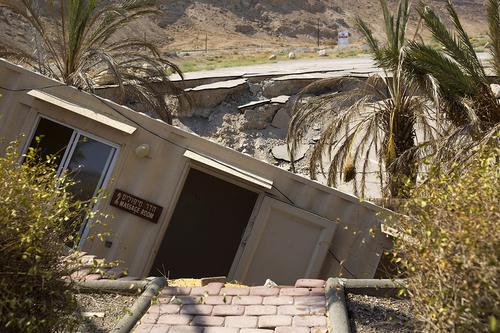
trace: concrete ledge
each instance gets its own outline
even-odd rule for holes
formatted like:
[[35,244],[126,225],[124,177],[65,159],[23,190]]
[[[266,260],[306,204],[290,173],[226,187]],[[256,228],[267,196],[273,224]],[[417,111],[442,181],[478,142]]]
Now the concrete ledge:
[[325,289],[326,299],[326,304],[328,316],[328,324],[330,332],[350,333],[350,323],[347,310],[346,297],[346,293],[350,293],[362,295],[389,297],[397,297],[400,289],[405,288],[405,284],[404,280],[377,279],[353,279],[331,278],[327,280]]
[[405,289],[405,284],[404,280],[398,279],[393,280],[389,279],[342,279],[343,281],[345,291],[349,293],[363,295],[383,297],[399,297],[398,293],[402,288]]
[[126,314],[115,326],[112,330],[112,332],[121,333],[126,333],[131,332],[134,327],[137,323],[147,311],[151,305],[153,296],[154,298],[166,284],[166,279],[162,277],[157,277],[148,283],[147,287],[144,291],[138,298],[130,310],[130,314]]
[[105,279],[101,280],[78,282],[76,283],[76,287],[79,291],[88,292],[92,291],[109,292],[119,292],[128,294],[137,292],[147,287],[150,283],[150,281],[139,280],[137,281],[126,281],[110,280]]
[[326,283],[325,293],[326,297],[326,309],[328,316],[328,324],[329,332],[340,333],[350,333],[350,327],[346,304],[344,287],[343,280],[339,278],[329,278]]
[[126,294],[142,292],[130,309],[130,313],[125,314],[125,316],[121,318],[112,330],[112,332],[119,333],[127,333],[131,331],[137,323],[147,311],[151,305],[153,297],[155,297],[166,284],[166,279],[162,277],[158,277],[151,280],[128,281],[106,280],[88,281],[76,283],[76,287],[79,291],[88,292],[96,291],[113,293],[114,292]]

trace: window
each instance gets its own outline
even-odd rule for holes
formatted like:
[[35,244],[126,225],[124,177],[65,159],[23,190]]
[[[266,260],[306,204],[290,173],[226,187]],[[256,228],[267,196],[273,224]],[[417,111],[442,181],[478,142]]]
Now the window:
[[[40,118],[29,146],[37,149],[42,158],[50,155],[55,156],[55,162],[58,166],[57,174],[67,171],[75,183],[69,190],[77,200],[84,201],[91,199],[96,194],[98,190],[106,186],[107,181],[111,172],[112,166],[118,150],[117,146],[76,129],[71,128],[45,118]],[[74,231],[75,235],[80,241],[79,245],[82,245],[88,233],[88,221],[82,219]]]

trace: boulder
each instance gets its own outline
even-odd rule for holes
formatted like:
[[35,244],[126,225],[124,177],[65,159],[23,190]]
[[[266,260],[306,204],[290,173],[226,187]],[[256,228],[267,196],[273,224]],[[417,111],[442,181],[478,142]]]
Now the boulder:
[[271,54],[268,59],[268,60],[272,60],[270,61],[275,60],[277,59],[275,58],[277,58],[275,54]]
[[261,106],[254,108],[249,108],[245,109],[244,116],[245,121],[244,125],[243,125],[245,129],[260,129],[258,130],[264,129],[271,123],[279,106],[271,104]]
[[268,82],[264,84],[262,92],[263,96],[267,98],[271,98],[278,97],[282,95],[288,96],[297,94],[301,90],[306,86],[315,80],[281,80],[275,79]]
[[246,79],[238,79],[234,80],[230,80],[201,85],[193,88],[185,89],[185,92],[188,97],[191,106],[190,110],[183,110],[182,114],[187,117],[194,116],[208,118],[213,111],[213,109],[224,101],[227,97],[241,95],[249,91],[249,87]]
[[291,118],[288,114],[285,109],[281,108],[283,109],[278,110],[275,115],[271,124],[273,127],[283,129],[287,129]]
[[296,54],[294,52],[290,52],[288,55],[288,58],[291,59],[296,59]]

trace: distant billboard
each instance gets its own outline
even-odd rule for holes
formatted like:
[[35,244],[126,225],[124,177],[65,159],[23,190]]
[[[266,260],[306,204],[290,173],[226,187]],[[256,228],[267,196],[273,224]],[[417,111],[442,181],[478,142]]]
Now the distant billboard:
[[338,33],[338,45],[341,46],[345,46],[349,45],[349,39],[350,33],[347,31],[342,31]]

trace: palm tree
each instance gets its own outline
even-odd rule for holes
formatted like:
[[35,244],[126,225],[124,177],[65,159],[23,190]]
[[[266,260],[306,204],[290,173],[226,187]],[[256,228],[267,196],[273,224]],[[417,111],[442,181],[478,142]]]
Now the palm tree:
[[[500,106],[491,88],[485,68],[479,59],[475,51],[468,35],[463,28],[452,2],[448,0],[446,7],[455,31],[450,31],[431,8],[421,3],[418,11],[425,24],[441,47],[442,51],[436,49],[425,43],[413,41],[409,43],[405,60],[405,71],[419,82],[420,87],[434,102],[434,106],[453,126],[451,131],[447,133],[445,139],[434,142],[429,142],[428,147],[431,152],[440,162],[447,161],[463,161],[468,158],[473,146],[490,138],[499,129],[500,113]],[[492,64],[498,80],[500,73],[500,0],[487,0],[487,13],[491,43]]]
[[[168,80],[168,73],[177,73],[182,77],[180,69],[173,63],[163,57],[155,45],[144,40],[132,37],[118,38],[116,32],[141,17],[159,13],[153,6],[154,0],[130,0],[104,5],[98,5],[96,0],[81,0],[59,1],[58,14],[57,22],[48,23],[36,8],[37,0],[21,0],[13,2],[2,1],[4,6],[19,16],[31,26],[41,47],[28,51],[16,46],[0,47],[0,56],[28,66],[44,74],[81,89],[92,92],[104,80],[109,80],[119,86],[119,102],[124,103],[131,100],[138,101],[147,113],[158,116],[168,123],[172,123],[172,113],[164,98],[164,92],[179,93],[179,89]],[[44,6],[55,6],[54,1],[46,1]],[[31,41],[26,41],[29,46]]]
[[[428,108],[422,99],[416,97],[418,87],[415,81],[404,74],[402,65],[405,55],[402,50],[406,44],[406,34],[410,8],[408,0],[399,1],[396,14],[392,14],[388,8],[386,0],[380,0],[384,18],[386,39],[384,46],[375,38],[370,28],[358,17],[355,21],[356,25],[366,39],[375,61],[383,70],[383,74],[372,76],[366,80],[349,77],[320,80],[306,87],[299,93],[290,125],[287,140],[292,160],[297,148],[311,124],[320,121],[326,125],[321,137],[314,148],[310,162],[310,174],[314,180],[318,172],[326,173],[329,186],[336,186],[339,181],[353,181],[354,192],[363,196],[365,192],[367,174],[373,172],[369,166],[370,157],[376,157],[378,162],[377,173],[385,196],[398,197],[406,197],[405,182],[415,183],[417,170],[415,150],[421,139],[416,132],[417,124],[422,129],[423,137],[428,138],[433,132]],[[325,87],[330,87],[333,92],[324,95]],[[327,173],[324,167],[326,158],[329,164]]]

